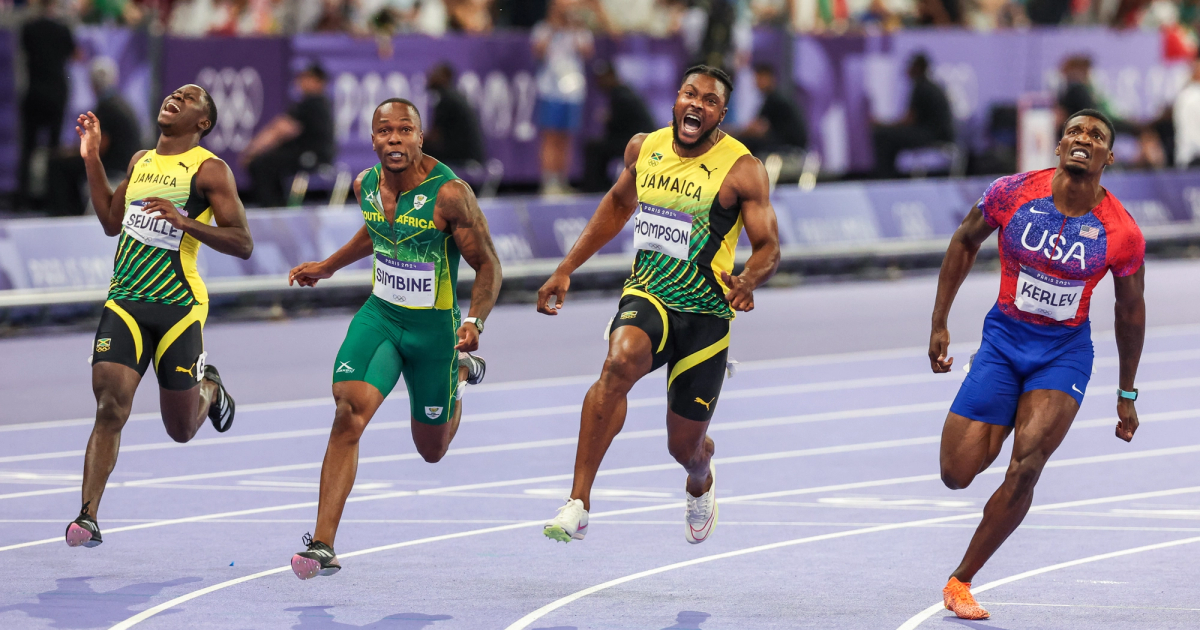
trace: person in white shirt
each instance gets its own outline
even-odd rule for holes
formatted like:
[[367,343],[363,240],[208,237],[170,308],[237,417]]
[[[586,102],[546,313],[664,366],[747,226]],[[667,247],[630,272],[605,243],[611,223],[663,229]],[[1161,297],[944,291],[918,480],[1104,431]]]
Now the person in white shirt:
[[1200,166],[1200,59],[1193,61],[1191,79],[1177,95],[1173,109],[1173,117],[1175,129],[1175,164],[1180,168],[1186,168],[1190,166]]

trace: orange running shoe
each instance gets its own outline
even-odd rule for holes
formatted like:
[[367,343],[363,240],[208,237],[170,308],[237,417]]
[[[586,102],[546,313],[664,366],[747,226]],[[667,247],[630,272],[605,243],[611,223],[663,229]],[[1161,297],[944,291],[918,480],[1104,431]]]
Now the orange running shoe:
[[955,613],[958,618],[975,620],[988,619],[990,614],[976,602],[970,591],[971,584],[960,582],[957,578],[951,577],[943,591],[945,608]]

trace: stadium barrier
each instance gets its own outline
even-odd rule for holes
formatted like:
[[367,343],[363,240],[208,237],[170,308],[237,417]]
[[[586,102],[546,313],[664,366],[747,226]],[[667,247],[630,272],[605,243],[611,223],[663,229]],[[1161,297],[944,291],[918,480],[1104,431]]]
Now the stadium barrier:
[[[777,188],[773,195],[785,263],[940,255],[953,231],[990,182],[990,177],[955,180],[886,181],[825,184],[807,192],[795,186]],[[95,217],[0,220],[0,308],[92,303],[103,301],[112,268],[116,240],[105,238]],[[361,213],[355,208],[310,208],[249,211],[248,218],[255,241],[254,255],[247,262],[201,248],[198,265],[212,295],[223,295],[287,291],[286,273],[299,262],[323,259],[343,244],[362,226]],[[591,195],[553,199],[531,198],[501,198],[482,201],[507,280],[546,278],[579,236],[600,199]],[[1116,172],[1104,176],[1104,185],[1121,199],[1151,243],[1200,237],[1200,170],[1150,173]],[[618,273],[630,266],[632,254],[632,223],[578,273],[583,274]],[[370,285],[370,260],[363,260],[322,283],[317,288],[365,287]],[[464,263],[460,283],[470,283],[474,275]],[[750,254],[743,235],[740,260]]]

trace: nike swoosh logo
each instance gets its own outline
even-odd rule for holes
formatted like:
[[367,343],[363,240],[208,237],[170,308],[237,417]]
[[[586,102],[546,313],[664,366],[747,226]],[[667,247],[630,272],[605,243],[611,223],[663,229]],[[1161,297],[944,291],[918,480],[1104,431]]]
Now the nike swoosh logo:
[[1081,394],[1082,395],[1084,395],[1084,392],[1078,389],[1074,383],[1072,386],[1072,388],[1073,390]]
[[1048,212],[1046,211],[1040,211],[1032,209],[1031,208],[1030,212],[1036,214],[1048,214]]

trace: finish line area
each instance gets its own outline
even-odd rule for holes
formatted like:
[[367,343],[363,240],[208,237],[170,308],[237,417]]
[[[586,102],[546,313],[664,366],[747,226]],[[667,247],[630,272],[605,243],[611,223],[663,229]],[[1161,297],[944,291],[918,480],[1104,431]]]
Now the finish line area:
[[362,439],[357,481],[335,542],[343,570],[335,576],[299,581],[287,563],[314,525],[320,467],[333,414],[327,379],[350,313],[283,322],[213,323],[206,330],[210,355],[240,405],[232,432],[220,435],[205,427],[189,445],[171,443],[157,417],[154,387],[142,387],[98,518],[105,542],[95,549],[67,548],[61,533],[78,511],[80,475],[89,426],[88,333],[2,340],[4,393],[13,403],[0,426],[0,552],[16,576],[0,596],[0,627],[10,628],[587,629],[905,628],[1192,628],[1200,614],[1191,592],[1200,570],[1187,561],[1200,547],[1200,290],[1195,261],[1150,261],[1147,265],[1147,337],[1138,376],[1140,429],[1130,445],[1114,438],[1117,360],[1112,328],[1112,282],[1103,280],[1093,299],[1095,372],[1073,428],[1041,477],[1029,516],[977,576],[974,591],[992,619],[969,623],[941,608],[941,588],[963,555],[985,501],[1002,481],[1011,446],[965,491],[947,491],[938,475],[940,430],[996,291],[997,275],[979,271],[964,284],[951,320],[953,372],[932,375],[925,352],[936,277],[918,276],[887,282],[830,283],[759,291],[756,308],[733,323],[731,356],[742,363],[726,384],[709,431],[716,443],[718,525],[710,541],[694,546],[684,542],[684,472],[666,452],[664,370],[649,375],[630,392],[628,419],[600,469],[587,540],[562,545],[544,538],[540,529],[570,490],[581,402],[604,358],[603,326],[616,310],[616,300],[569,299],[560,318],[543,318],[527,304],[497,307],[480,344],[490,370],[486,383],[466,390],[462,427],[443,462],[427,465],[413,448],[403,386],[384,403]]

